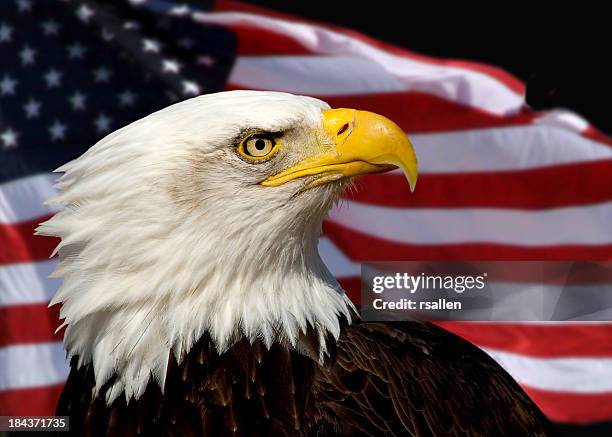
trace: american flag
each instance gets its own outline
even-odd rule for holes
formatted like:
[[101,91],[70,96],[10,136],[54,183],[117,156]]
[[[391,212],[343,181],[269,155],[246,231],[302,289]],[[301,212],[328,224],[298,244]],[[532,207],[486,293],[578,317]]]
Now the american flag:
[[[358,300],[360,262],[395,260],[612,260],[612,142],[577,115],[566,111],[537,112],[526,106],[524,84],[496,67],[463,61],[436,59],[412,53],[342,28],[307,21],[237,2],[178,4],[157,0],[135,0],[123,2],[3,0],[0,7],[0,415],[52,415],[68,369],[58,332],[58,308],[46,308],[60,282],[48,278],[57,261],[48,257],[57,242],[33,236],[33,229],[57,210],[42,203],[54,194],[52,169],[79,155],[107,133],[171,103],[194,95],[226,89],[267,89],[316,96],[336,107],[353,107],[385,114],[409,133],[420,161],[420,180],[415,194],[407,192],[402,174],[369,175],[326,220],[320,246],[321,255],[351,296]],[[482,347],[504,366],[551,419],[573,432],[602,431],[612,423],[612,323],[486,323],[446,322],[441,325]]]

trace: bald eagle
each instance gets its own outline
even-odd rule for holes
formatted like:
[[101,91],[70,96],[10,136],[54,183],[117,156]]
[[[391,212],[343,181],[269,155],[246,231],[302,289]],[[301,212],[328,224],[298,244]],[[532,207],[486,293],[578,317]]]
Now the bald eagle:
[[482,351],[448,332],[426,323],[367,323],[359,320],[358,312],[320,258],[316,247],[324,217],[354,176],[400,167],[413,189],[417,178],[417,159],[408,138],[395,123],[371,112],[331,108],[319,99],[274,92],[235,91],[201,96],[169,106],[108,135],[77,159],[59,168],[58,196],[49,201],[65,208],[40,226],[36,233],[62,238],[55,251],[61,260],[53,275],[64,278],[50,305],[61,304],[65,346],[72,368],[57,407],[57,414],[70,416],[71,431],[79,435],[208,436],[449,435],[516,436],[549,434],[545,417],[506,372]]

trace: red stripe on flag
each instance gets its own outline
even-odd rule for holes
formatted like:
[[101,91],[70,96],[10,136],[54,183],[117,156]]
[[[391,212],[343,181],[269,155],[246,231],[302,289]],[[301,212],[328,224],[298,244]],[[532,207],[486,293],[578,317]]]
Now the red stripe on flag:
[[450,101],[430,94],[406,91],[402,92],[319,97],[335,108],[345,107],[372,111],[388,117],[401,127],[407,134],[447,131],[453,131],[530,124],[536,118],[536,114],[526,109],[516,115],[500,116],[471,107]]
[[48,259],[59,240],[55,238],[36,236],[33,234],[36,226],[50,217],[46,216],[23,222],[14,224],[0,224],[0,259],[0,265],[4,264],[35,261]]
[[63,332],[61,331],[56,334],[53,333],[60,324],[59,315],[59,305],[49,308],[44,304],[34,304],[30,305],[12,305],[0,309],[0,326],[2,326],[2,330],[0,330],[0,347],[16,344],[22,344],[42,342],[61,341],[63,337]]
[[581,134],[586,137],[594,140],[598,142],[612,146],[612,138],[603,133],[592,126],[588,126]]
[[[264,15],[270,17],[288,20],[296,20],[295,16],[274,10],[254,5],[233,0],[218,0],[214,2],[213,11],[218,12],[240,12]],[[300,18],[300,20],[305,22],[308,20]]]
[[345,291],[350,300],[356,304],[359,305],[361,301],[360,298],[361,285],[361,281],[360,277],[348,277],[344,278],[337,278],[338,282]]
[[433,260],[545,260],[587,261],[598,260],[604,261],[612,259],[612,244],[598,245],[563,245],[531,247],[486,243],[468,243],[428,245],[424,244],[403,244],[378,238],[352,230],[337,223],[326,221],[323,225],[324,232],[343,252],[351,254],[351,258],[356,261]]
[[237,42],[237,54],[242,55],[301,55],[309,54],[313,53],[301,43],[291,36],[281,33],[265,31],[260,27],[245,24],[243,25],[232,25],[228,26],[236,36]]
[[508,323],[482,323],[442,321],[435,324],[483,348],[489,348],[536,357],[612,357],[612,323],[606,324],[577,324],[530,324]]
[[609,420],[612,416],[612,393],[603,393],[599,394],[591,393],[587,393],[583,394],[541,390],[523,386],[523,388],[530,397],[542,410],[547,415],[550,420],[558,422],[583,423],[602,421]]
[[14,389],[0,391],[0,415],[15,416],[39,416],[47,416],[55,414],[55,408],[63,388],[63,384],[49,386]]
[[560,165],[516,171],[504,171],[469,173],[437,174],[419,174],[418,189],[411,193],[407,188],[407,182],[402,174],[377,174],[365,176],[357,181],[356,190],[348,191],[343,197],[364,203],[390,207],[441,207],[475,207],[529,209],[540,209],[590,204],[609,201],[612,197],[612,160]]

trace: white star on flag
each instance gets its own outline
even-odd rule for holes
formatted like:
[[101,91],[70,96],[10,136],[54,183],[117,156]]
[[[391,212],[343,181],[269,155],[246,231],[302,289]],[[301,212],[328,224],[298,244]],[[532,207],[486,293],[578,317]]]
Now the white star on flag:
[[68,57],[71,59],[79,59],[83,58],[83,56],[86,50],[86,48],[77,42],[74,43],[74,44],[67,46],[68,53]]
[[87,24],[91,18],[94,14],[94,11],[86,5],[84,4],[79,7],[79,8],[76,13],[79,19]]
[[140,28],[140,26],[137,22],[131,21],[127,21],[123,23],[123,28],[127,30],[135,30]]
[[148,52],[158,53],[160,49],[160,45],[157,41],[150,39],[144,39],[142,40],[143,44],[143,51]]
[[37,101],[32,98],[30,98],[24,107],[24,111],[26,112],[26,116],[28,119],[31,118],[39,117],[41,104]]
[[186,95],[199,95],[201,91],[200,90],[200,86],[196,83],[192,81],[184,81],[182,82],[183,86],[183,93]]
[[57,35],[58,33],[59,28],[59,24],[55,21],[51,19],[42,23],[43,31],[45,35]]
[[94,78],[95,82],[108,82],[110,79],[111,71],[106,68],[105,66],[102,66],[95,70],[94,71]]
[[15,88],[17,84],[17,80],[13,79],[9,76],[5,74],[3,78],[0,82],[0,94],[5,95],[14,95],[15,93]]
[[3,148],[6,149],[13,148],[17,146],[18,133],[9,127],[4,131],[0,135],[0,139],[2,140],[3,144]]
[[32,7],[31,1],[29,0],[17,0],[17,5],[19,12],[23,12],[30,11]]
[[27,65],[32,64],[35,62],[34,58],[36,54],[36,51],[30,47],[26,45],[22,50],[19,55],[21,59],[23,65]]
[[212,67],[216,62],[212,57],[208,56],[201,56],[197,58],[197,63],[203,65],[207,67]]
[[110,128],[110,124],[111,120],[105,114],[101,114],[96,118],[95,123],[98,132],[101,133],[108,131]]
[[194,46],[194,41],[190,38],[188,37],[187,37],[180,39],[178,42],[178,46],[182,48],[189,49]]
[[5,23],[0,24],[0,42],[10,42],[13,29],[13,28],[9,26]]
[[179,73],[179,71],[181,67],[179,63],[174,60],[166,59],[165,58],[162,62],[162,71],[164,72],[175,73]]
[[136,95],[132,92],[130,90],[126,90],[119,95],[119,100],[120,106],[130,106],[134,104],[135,99]]
[[49,131],[51,136],[52,141],[56,141],[64,138],[65,137],[65,133],[67,126],[57,120],[55,120],[55,122],[49,127]]
[[85,108],[85,100],[86,96],[78,91],[75,91],[73,95],[69,98],[69,100],[72,106],[73,110],[81,110]]
[[52,69],[48,71],[48,73],[44,75],[44,77],[48,87],[51,88],[60,86],[61,79],[62,73],[53,68]]
[[173,6],[168,13],[171,15],[182,16],[187,15],[190,11],[190,9],[188,5],[184,4],[181,5]]
[[114,34],[106,29],[104,28],[101,33],[102,39],[107,42],[111,41],[114,37]]

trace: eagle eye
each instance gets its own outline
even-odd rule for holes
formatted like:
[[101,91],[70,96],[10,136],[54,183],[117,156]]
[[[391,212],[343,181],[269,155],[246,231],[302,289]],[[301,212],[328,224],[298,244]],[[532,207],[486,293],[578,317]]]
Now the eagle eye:
[[245,158],[256,161],[266,159],[272,156],[277,151],[277,143],[272,136],[264,134],[255,134],[244,139],[240,144],[238,148],[238,153]]

